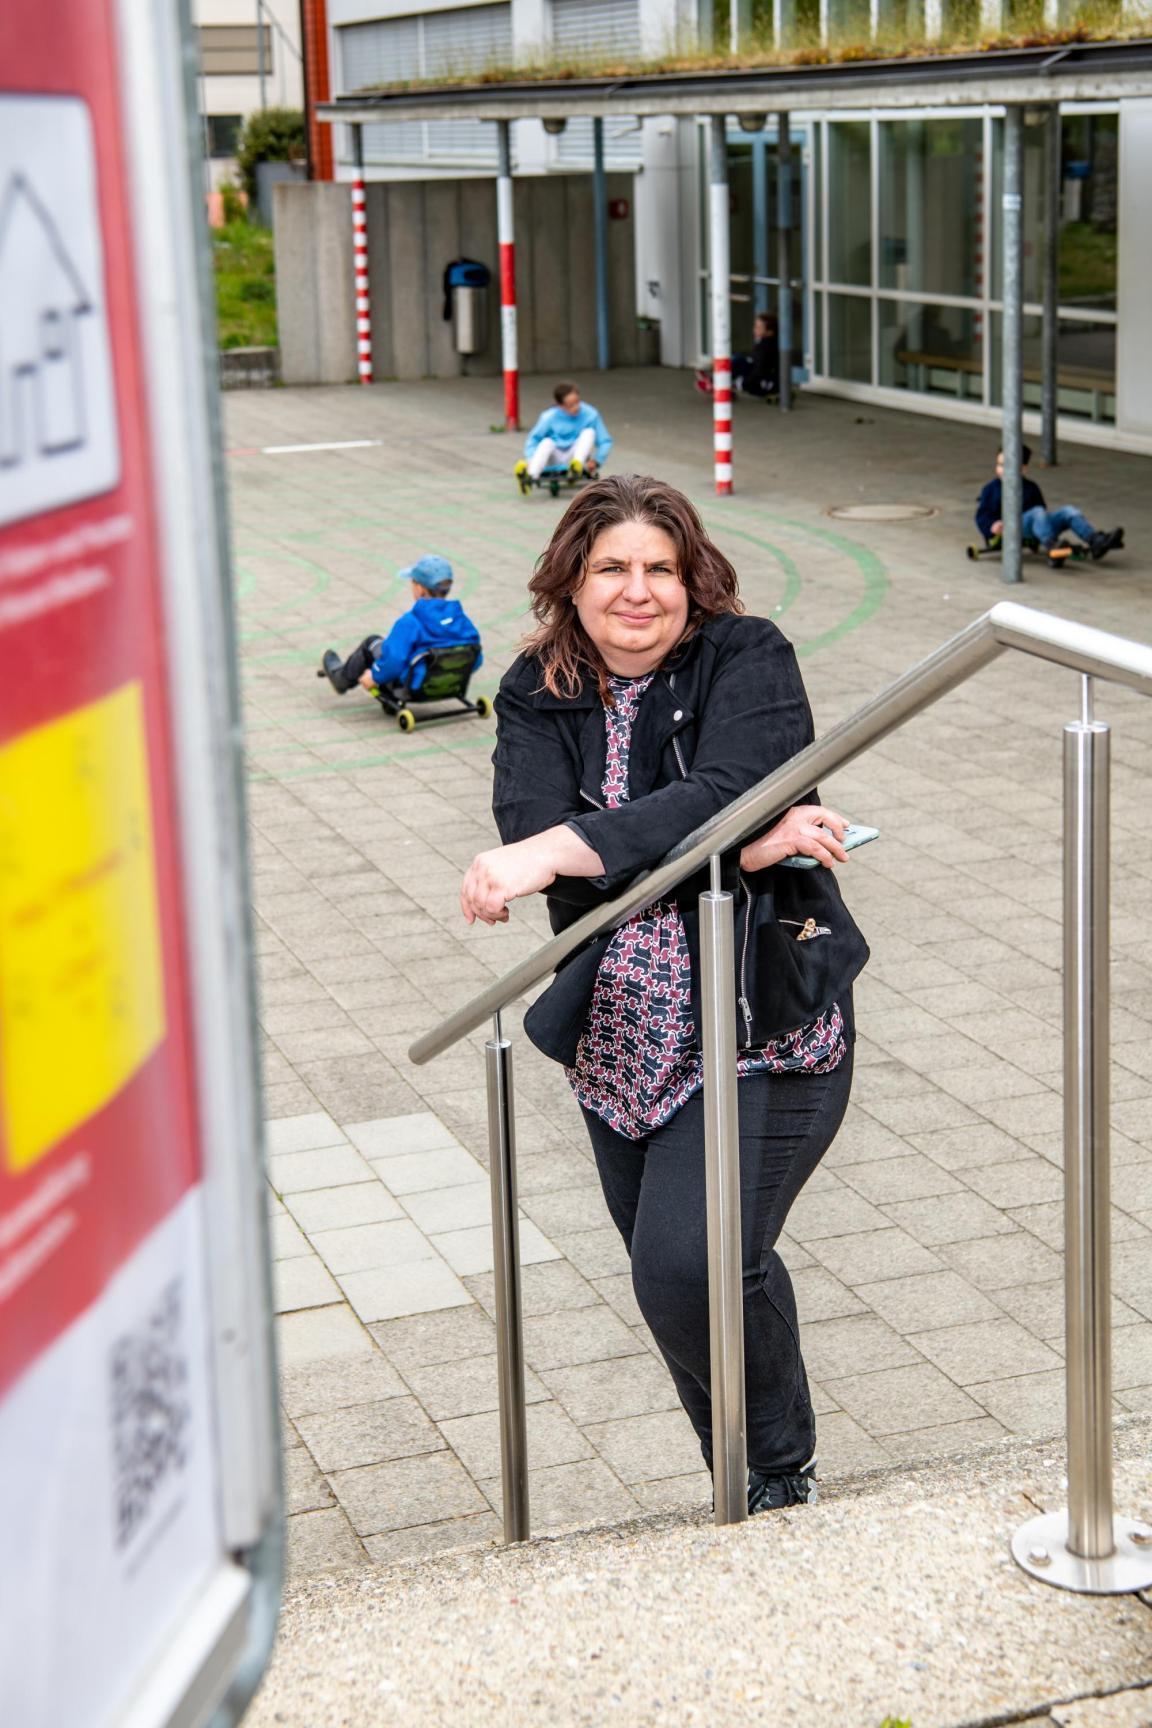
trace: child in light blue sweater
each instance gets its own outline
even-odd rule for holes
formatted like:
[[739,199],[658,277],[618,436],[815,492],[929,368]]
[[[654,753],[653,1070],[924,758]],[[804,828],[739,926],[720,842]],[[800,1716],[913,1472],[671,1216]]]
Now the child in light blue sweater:
[[556,405],[541,414],[526,439],[524,457],[516,465],[516,477],[537,481],[546,468],[556,467],[575,468],[580,472],[595,476],[612,447],[613,441],[596,409],[582,400],[578,387],[573,383],[565,381],[554,386],[553,394]]

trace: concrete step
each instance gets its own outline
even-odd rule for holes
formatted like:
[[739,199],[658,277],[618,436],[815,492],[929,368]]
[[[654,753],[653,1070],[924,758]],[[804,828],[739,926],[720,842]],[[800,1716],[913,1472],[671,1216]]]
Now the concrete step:
[[[1152,1596],[1080,1597],[1030,1580],[1011,1560],[1008,1540],[1019,1522],[1064,1503],[1062,1443],[1007,1443],[918,1468],[882,1470],[839,1484],[818,1504],[760,1516],[744,1525],[720,1531],[703,1518],[664,1514],[521,1545],[305,1581],[286,1595],[278,1648],[248,1728],[521,1728],[691,1728],[702,1723],[724,1728],[881,1728],[888,1717],[916,1728],[968,1728],[1013,1723],[1079,1728],[1150,1728],[1152,1670]],[[1152,1515],[1152,1416],[1127,1419],[1117,1430],[1116,1507],[1132,1518]]]

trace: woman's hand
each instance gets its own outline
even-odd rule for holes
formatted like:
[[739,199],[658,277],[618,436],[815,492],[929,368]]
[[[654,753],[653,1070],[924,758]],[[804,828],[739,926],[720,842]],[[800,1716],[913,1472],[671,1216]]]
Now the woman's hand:
[[524,840],[492,849],[476,855],[461,884],[461,909],[467,922],[507,923],[509,901],[541,891],[552,883],[557,875],[591,878],[603,876],[604,866],[598,854],[572,829],[561,824]]
[[546,835],[539,835],[523,841],[482,852],[475,857],[464,878],[461,888],[461,909],[469,925],[478,919],[488,924],[508,921],[507,905],[511,900],[540,891],[553,881],[556,873]]
[[740,857],[740,868],[747,871],[761,870],[790,857],[801,855],[812,857],[826,868],[847,860],[847,854],[841,842],[848,819],[831,809],[816,805],[793,806],[767,833],[743,847]]

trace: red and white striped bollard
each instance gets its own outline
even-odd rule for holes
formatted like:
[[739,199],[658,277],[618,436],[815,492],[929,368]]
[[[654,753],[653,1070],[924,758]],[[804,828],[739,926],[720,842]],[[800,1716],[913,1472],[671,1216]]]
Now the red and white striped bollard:
[[710,235],[710,280],[715,489],[718,497],[732,493],[732,383],[730,305],[730,240],[726,129],[723,115],[711,118],[711,167],[709,193]]
[[511,165],[510,121],[498,121],[497,217],[501,306],[501,340],[506,430],[518,430],[520,425],[519,410],[517,324],[513,190]]
[[351,186],[352,204],[357,347],[359,380],[363,384],[371,384],[373,380],[372,361],[371,316],[363,161],[362,130],[359,124],[353,127],[356,172]]

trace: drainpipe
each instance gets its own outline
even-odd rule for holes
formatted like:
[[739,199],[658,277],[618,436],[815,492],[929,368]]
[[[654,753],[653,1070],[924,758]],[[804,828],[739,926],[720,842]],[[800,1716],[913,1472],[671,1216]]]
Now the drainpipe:
[[595,267],[598,369],[607,370],[611,366],[608,279],[608,244],[606,178],[604,154],[604,120],[596,116],[593,120],[594,165],[593,189],[594,193]]

